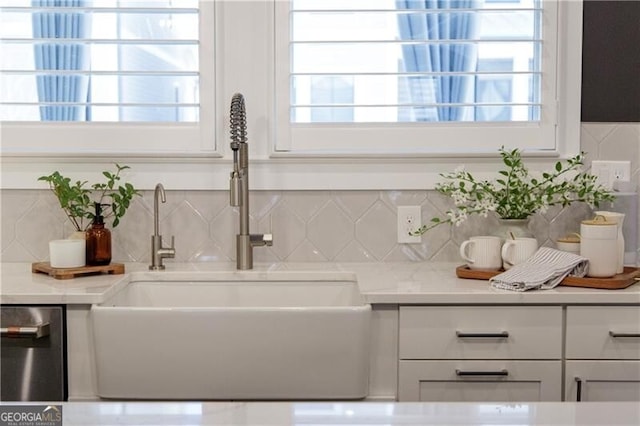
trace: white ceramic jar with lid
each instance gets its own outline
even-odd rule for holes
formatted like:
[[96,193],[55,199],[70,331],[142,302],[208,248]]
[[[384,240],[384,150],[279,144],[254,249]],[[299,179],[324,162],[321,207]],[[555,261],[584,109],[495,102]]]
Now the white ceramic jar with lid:
[[623,232],[623,227],[625,216],[625,214],[617,212],[603,211],[596,211],[595,214],[601,216],[605,217],[609,221],[614,221],[617,225],[617,245],[618,255],[617,268],[616,273],[620,274],[624,272],[625,243]]
[[618,262],[618,231],[616,222],[607,220],[604,216],[599,215],[591,220],[585,220],[581,222],[581,233],[580,255],[588,259],[589,261],[587,276],[599,278],[611,277],[616,274]]
[[576,233],[571,234],[560,238],[556,241],[556,248],[559,250],[569,252],[580,256],[580,234]]

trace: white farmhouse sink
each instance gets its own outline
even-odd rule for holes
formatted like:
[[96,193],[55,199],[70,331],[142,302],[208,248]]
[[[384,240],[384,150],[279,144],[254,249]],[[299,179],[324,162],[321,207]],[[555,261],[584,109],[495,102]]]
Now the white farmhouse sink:
[[92,307],[93,336],[95,345],[98,395],[104,398],[133,399],[288,399],[358,399],[367,396],[368,380],[369,327],[371,307],[362,300],[354,274],[338,272],[258,271],[224,272],[155,272],[132,274],[130,283],[108,301]]

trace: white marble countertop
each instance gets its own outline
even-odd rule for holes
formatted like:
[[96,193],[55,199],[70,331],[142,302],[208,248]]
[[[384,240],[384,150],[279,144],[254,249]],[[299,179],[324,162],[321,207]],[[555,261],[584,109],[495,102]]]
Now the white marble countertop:
[[369,402],[255,403],[242,403],[158,402],[154,403],[130,402],[124,403],[98,402],[62,403],[63,426],[152,425],[156,426],[169,425],[277,425],[281,426],[306,424],[319,425],[519,425],[640,425],[640,405],[634,402],[588,403],[559,402],[555,403],[415,403]]
[[31,272],[31,263],[0,263],[0,303],[9,304],[85,304],[102,303],[132,280],[147,279],[170,279],[173,273],[187,273],[188,278],[194,280],[206,278],[207,273],[224,271],[226,274],[263,277],[275,271],[322,271],[327,274],[334,272],[351,272],[356,274],[360,289],[366,301],[373,304],[567,304],[640,304],[640,284],[635,284],[622,290],[605,290],[559,286],[553,289],[518,292],[492,288],[487,281],[457,278],[455,273],[456,263],[429,262],[376,263],[257,263],[252,271],[236,271],[234,263],[213,262],[209,263],[176,263],[166,262],[166,271],[150,272],[147,264],[133,263],[125,265],[126,273],[121,275],[94,275],[65,280],[58,280],[43,274]]

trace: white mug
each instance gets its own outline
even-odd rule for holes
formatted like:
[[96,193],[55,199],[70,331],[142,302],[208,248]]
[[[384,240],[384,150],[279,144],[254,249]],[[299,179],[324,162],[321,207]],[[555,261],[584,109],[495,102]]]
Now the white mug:
[[468,268],[476,270],[499,270],[502,265],[501,251],[502,239],[494,236],[477,236],[463,242],[460,247],[460,256],[468,262]]
[[503,263],[503,267],[506,271],[515,265],[525,261],[535,254],[538,248],[538,241],[534,238],[519,237],[517,238],[508,240],[503,244],[501,252]]

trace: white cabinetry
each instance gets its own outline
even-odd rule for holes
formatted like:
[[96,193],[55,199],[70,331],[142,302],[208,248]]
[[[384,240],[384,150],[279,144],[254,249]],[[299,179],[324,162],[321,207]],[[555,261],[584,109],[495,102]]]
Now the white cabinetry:
[[398,401],[559,401],[561,397],[562,373],[562,306],[401,306],[399,316],[399,360]]
[[640,401],[640,306],[568,306],[566,320],[566,358],[565,381],[565,399],[569,401]]
[[398,401],[422,401],[427,402],[442,401],[496,402],[537,401],[559,401],[561,397],[561,361],[544,361],[478,360],[471,361],[463,360],[446,361],[442,360],[427,361],[423,360],[400,360]]

